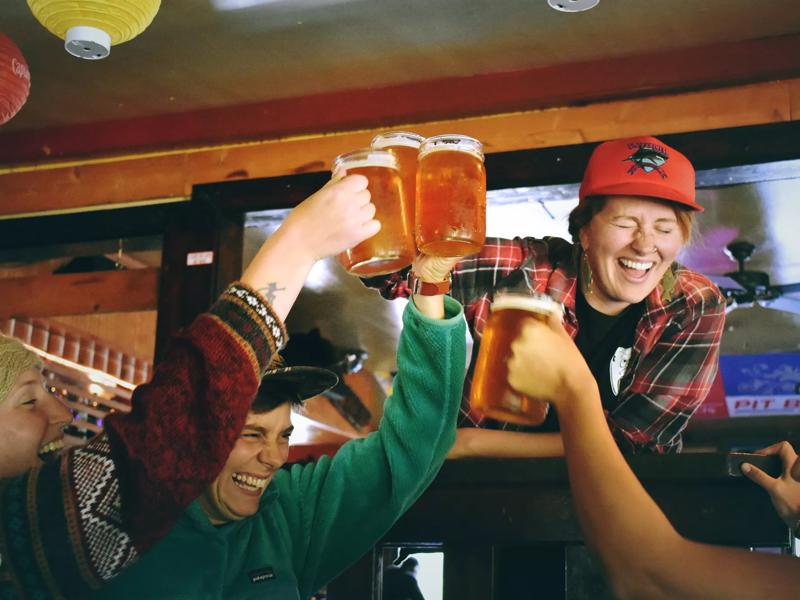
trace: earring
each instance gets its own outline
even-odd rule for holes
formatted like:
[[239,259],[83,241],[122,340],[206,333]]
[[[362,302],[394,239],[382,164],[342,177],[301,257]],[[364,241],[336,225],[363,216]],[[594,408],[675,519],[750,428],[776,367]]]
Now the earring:
[[580,276],[583,287],[584,294],[589,296],[592,292],[592,271],[585,252],[582,252],[580,260]]
[[661,280],[662,292],[661,296],[662,302],[667,303],[671,301],[676,283],[678,281],[671,265],[665,272]]

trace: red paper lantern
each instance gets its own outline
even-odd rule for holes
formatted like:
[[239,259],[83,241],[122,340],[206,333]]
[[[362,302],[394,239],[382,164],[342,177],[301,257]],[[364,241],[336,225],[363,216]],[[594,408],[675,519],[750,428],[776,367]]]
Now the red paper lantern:
[[28,98],[30,87],[30,73],[26,62],[19,49],[10,38],[0,32],[0,125],[7,122],[16,115]]

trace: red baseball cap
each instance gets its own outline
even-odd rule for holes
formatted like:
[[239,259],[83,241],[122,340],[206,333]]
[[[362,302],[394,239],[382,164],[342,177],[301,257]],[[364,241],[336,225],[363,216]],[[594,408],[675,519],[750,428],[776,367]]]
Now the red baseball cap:
[[690,162],[684,155],[655,138],[646,136],[604,142],[596,147],[591,156],[580,187],[579,198],[581,202],[591,196],[625,195],[651,197],[677,203],[696,211],[704,210],[695,200],[695,171]]

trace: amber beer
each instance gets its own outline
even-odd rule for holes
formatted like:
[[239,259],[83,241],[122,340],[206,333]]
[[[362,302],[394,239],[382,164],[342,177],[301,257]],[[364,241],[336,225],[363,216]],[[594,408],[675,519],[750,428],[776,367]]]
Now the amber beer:
[[403,203],[411,224],[415,224],[416,182],[419,148],[426,139],[416,133],[401,131],[394,131],[379,134],[374,137],[371,143],[371,148],[390,150],[397,156],[402,184]]
[[376,208],[375,218],[381,222],[381,229],[377,234],[339,255],[339,260],[348,272],[360,276],[369,276],[392,273],[411,264],[415,256],[412,223],[402,201],[402,186],[397,157],[390,151],[367,148],[357,150],[338,156],[334,161],[332,172],[335,178],[344,174],[363,174],[367,179],[372,202]]
[[431,255],[449,257],[466,256],[478,252],[484,243],[486,226],[486,175],[483,161],[482,144],[476,139],[460,135],[438,135],[427,139],[420,148],[418,161],[415,222],[416,244],[421,252]]
[[560,305],[548,296],[543,294],[501,293],[495,297],[491,307],[491,313],[483,332],[473,378],[470,401],[471,406],[487,416],[502,421],[526,425],[540,425],[546,417],[549,407],[548,403],[521,394],[510,387],[507,380],[508,376],[507,362],[510,357],[510,346],[520,333],[523,322],[530,317],[545,319],[553,312],[561,314]]

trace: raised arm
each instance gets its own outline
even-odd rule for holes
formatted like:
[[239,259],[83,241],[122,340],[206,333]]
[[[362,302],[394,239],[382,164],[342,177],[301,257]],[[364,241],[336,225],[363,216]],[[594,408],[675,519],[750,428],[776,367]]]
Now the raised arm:
[[371,203],[366,178],[360,175],[352,175],[329,183],[290,212],[285,221],[264,244],[242,276],[241,281],[259,291],[273,307],[278,317],[285,320],[312,266],[321,258],[334,255],[377,233],[381,225],[375,219],[375,206]]
[[[459,261],[457,258],[448,258],[421,254],[416,257],[412,269],[421,282],[435,283],[442,282],[449,278],[454,268]],[[433,320],[440,320],[445,318],[445,306],[443,293],[433,295],[415,295],[411,298],[421,314]]]
[[615,596],[620,598],[687,599],[691,600],[793,598],[800,586],[800,570],[796,561],[788,557],[760,554],[692,542],[679,535],[637,479],[620,452],[607,426],[596,383],[579,352],[558,321],[554,318],[548,325],[531,320],[513,346],[514,355],[509,363],[509,381],[517,390],[552,401],[558,410],[573,496],[587,543],[597,552],[607,572]]
[[[293,504],[289,518],[299,530],[293,538],[305,541],[295,549],[294,560],[302,593],[309,594],[343,570],[372,546],[411,505],[435,477],[454,438],[455,424],[464,379],[466,352],[465,325],[460,305],[451,298],[415,296],[407,306],[403,318],[404,326],[398,348],[398,373],[394,380],[392,394],[386,401],[379,429],[364,439],[347,442],[332,459],[324,457],[315,464],[293,468],[291,473],[292,497],[302,496],[307,501],[296,510]],[[424,272],[424,263],[418,261],[414,268]],[[438,276],[425,280],[442,281]]]
[[121,571],[166,532],[183,509],[216,477],[243,425],[264,369],[287,336],[282,322],[316,258],[334,254],[375,233],[379,229],[364,178],[354,176],[326,186],[296,208],[253,260],[240,282],[232,285],[212,308],[174,338],[150,382],[135,389],[131,414],[113,416],[106,421],[106,431],[85,447],[72,450],[57,463],[49,464],[11,480],[4,480],[0,502],[2,570],[0,574],[0,593],[9,587],[19,595],[81,597]]

